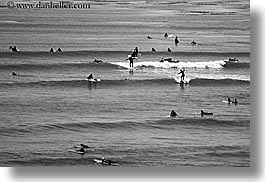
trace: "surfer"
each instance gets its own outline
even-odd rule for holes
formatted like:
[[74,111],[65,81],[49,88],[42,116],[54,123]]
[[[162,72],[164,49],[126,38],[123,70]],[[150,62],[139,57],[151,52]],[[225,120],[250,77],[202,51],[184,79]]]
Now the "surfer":
[[184,68],[183,70],[182,68],[178,74],[182,74],[181,75],[180,79],[181,77],[181,81],[184,81],[185,75],[184,71],[185,72]]
[[213,115],[213,113],[203,112],[205,111],[201,110],[201,117],[203,117],[205,115]]
[[12,47],[11,45],[9,48],[11,51],[12,52],[18,52],[19,50],[15,47],[17,46]]
[[103,156],[102,159],[102,164],[107,163],[109,165],[111,165],[111,161],[110,160],[106,160]]
[[128,59],[129,59],[129,64],[130,68],[133,68],[133,59],[131,55]]
[[194,41],[191,42],[192,45],[195,45],[198,44]]
[[132,55],[128,55],[128,57],[125,61],[129,60],[129,67],[132,68],[133,68],[133,59]]
[[53,47],[52,49],[51,47],[50,52],[54,52]]
[[148,39],[152,39],[152,37],[148,36],[147,37]]
[[231,102],[234,103],[236,106],[237,104],[238,103],[236,97],[234,101]]
[[179,42],[177,35],[175,39],[175,44],[178,44]]
[[94,79],[92,74],[90,74],[87,78],[88,80],[93,79]]
[[170,48],[168,48],[168,52],[172,52]]
[[228,100],[228,104],[232,103],[231,99],[229,97]]
[[93,61],[96,63],[102,63],[104,61],[96,59]]
[[19,74],[15,72],[12,72],[12,76],[19,76]]
[[83,145],[81,145],[81,148],[76,150],[77,151],[84,153],[85,153],[85,150]]
[[133,55],[135,55],[131,57],[138,57],[138,51],[139,53],[138,48],[139,47],[135,47],[134,52],[133,50]]
[[165,38],[168,38],[168,34],[166,32],[164,35]]
[[172,110],[170,115],[171,117],[175,117],[178,116],[176,112],[173,110]]
[[154,48],[153,47],[151,51],[153,52],[156,52],[156,49]]
[[89,148],[87,145],[81,144],[79,145],[84,148]]
[[58,48],[56,52],[62,52],[61,48]]

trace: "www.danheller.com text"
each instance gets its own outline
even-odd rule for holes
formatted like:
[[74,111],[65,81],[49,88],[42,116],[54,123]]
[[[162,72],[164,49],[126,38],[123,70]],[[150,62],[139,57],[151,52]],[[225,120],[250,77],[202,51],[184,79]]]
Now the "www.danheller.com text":
[[49,1],[41,1],[33,3],[29,3],[28,1],[27,3],[23,2],[21,3],[10,1],[8,2],[7,3],[7,7],[11,9],[15,8],[20,9],[88,9],[90,8],[90,4],[88,3],[78,3],[66,1],[55,2]]

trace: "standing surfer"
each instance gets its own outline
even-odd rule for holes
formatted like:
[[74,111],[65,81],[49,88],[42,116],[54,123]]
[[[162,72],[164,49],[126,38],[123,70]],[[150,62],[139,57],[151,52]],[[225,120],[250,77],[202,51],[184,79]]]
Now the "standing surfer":
[[130,63],[129,64],[130,68],[133,68],[133,60],[132,56],[129,57],[129,61]]
[[129,67],[132,68],[133,68],[133,57],[130,55],[129,54],[127,59],[125,59],[125,61],[129,60]]
[[185,72],[184,68],[183,70],[182,68],[178,74],[182,74],[181,75],[180,79],[181,77],[181,81],[184,81],[185,75],[184,71]]

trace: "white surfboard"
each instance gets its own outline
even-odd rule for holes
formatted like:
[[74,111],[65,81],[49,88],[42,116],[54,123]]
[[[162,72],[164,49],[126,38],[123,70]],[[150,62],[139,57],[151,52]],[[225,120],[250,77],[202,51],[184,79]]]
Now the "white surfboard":
[[69,152],[80,154],[82,155],[86,153],[84,152],[79,151],[72,149],[68,149]]
[[[102,159],[93,159],[93,161],[99,164],[106,165],[118,166],[119,164],[113,161],[107,160],[102,162]],[[106,162],[108,161],[111,163]]]
[[102,80],[98,79],[86,79],[90,82],[100,82]]

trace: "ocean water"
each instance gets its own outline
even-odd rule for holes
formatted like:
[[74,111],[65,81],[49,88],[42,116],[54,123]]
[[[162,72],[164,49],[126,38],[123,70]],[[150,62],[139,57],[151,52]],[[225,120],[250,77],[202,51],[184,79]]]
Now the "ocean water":
[[[92,160],[103,157],[115,161],[117,166],[135,167],[148,166],[162,167],[193,166],[206,167],[213,166],[236,167],[250,167],[250,161],[251,110],[250,97],[250,21],[248,1],[239,0],[234,2],[204,1],[200,2],[194,1],[176,3],[156,1],[152,3],[136,2],[127,3],[120,1],[108,3],[92,3],[89,10],[18,10],[1,9],[0,32],[0,166],[102,166]],[[137,45],[141,54],[134,62],[134,70],[129,69],[129,63],[125,60]],[[68,149],[83,143],[89,146],[84,155],[69,152]],[[186,79],[190,84],[179,85],[180,76],[178,73],[183,67],[186,71]],[[102,81],[90,84],[85,78],[91,73]],[[169,58],[180,61],[176,63],[160,62],[161,58]],[[9,45],[16,45],[21,52],[9,52]],[[212,112],[213,116],[200,116],[200,110]],[[238,100],[238,104],[229,104],[225,102],[229,98]],[[62,48],[62,52],[49,53],[51,46],[55,49]],[[240,60],[236,63],[227,63],[228,59],[236,57]],[[175,118],[169,117],[171,110],[175,110],[179,115]],[[175,46],[174,37],[179,36],[180,43]],[[168,38],[163,37],[165,32],[175,35]],[[194,39],[199,43],[193,46],[189,43]],[[103,63],[95,63],[93,59],[101,59]],[[11,72],[17,72],[18,76],[13,76]],[[150,51],[153,46],[158,52]],[[167,52],[167,48],[171,48],[173,52]],[[146,39],[148,35],[154,39]]]

